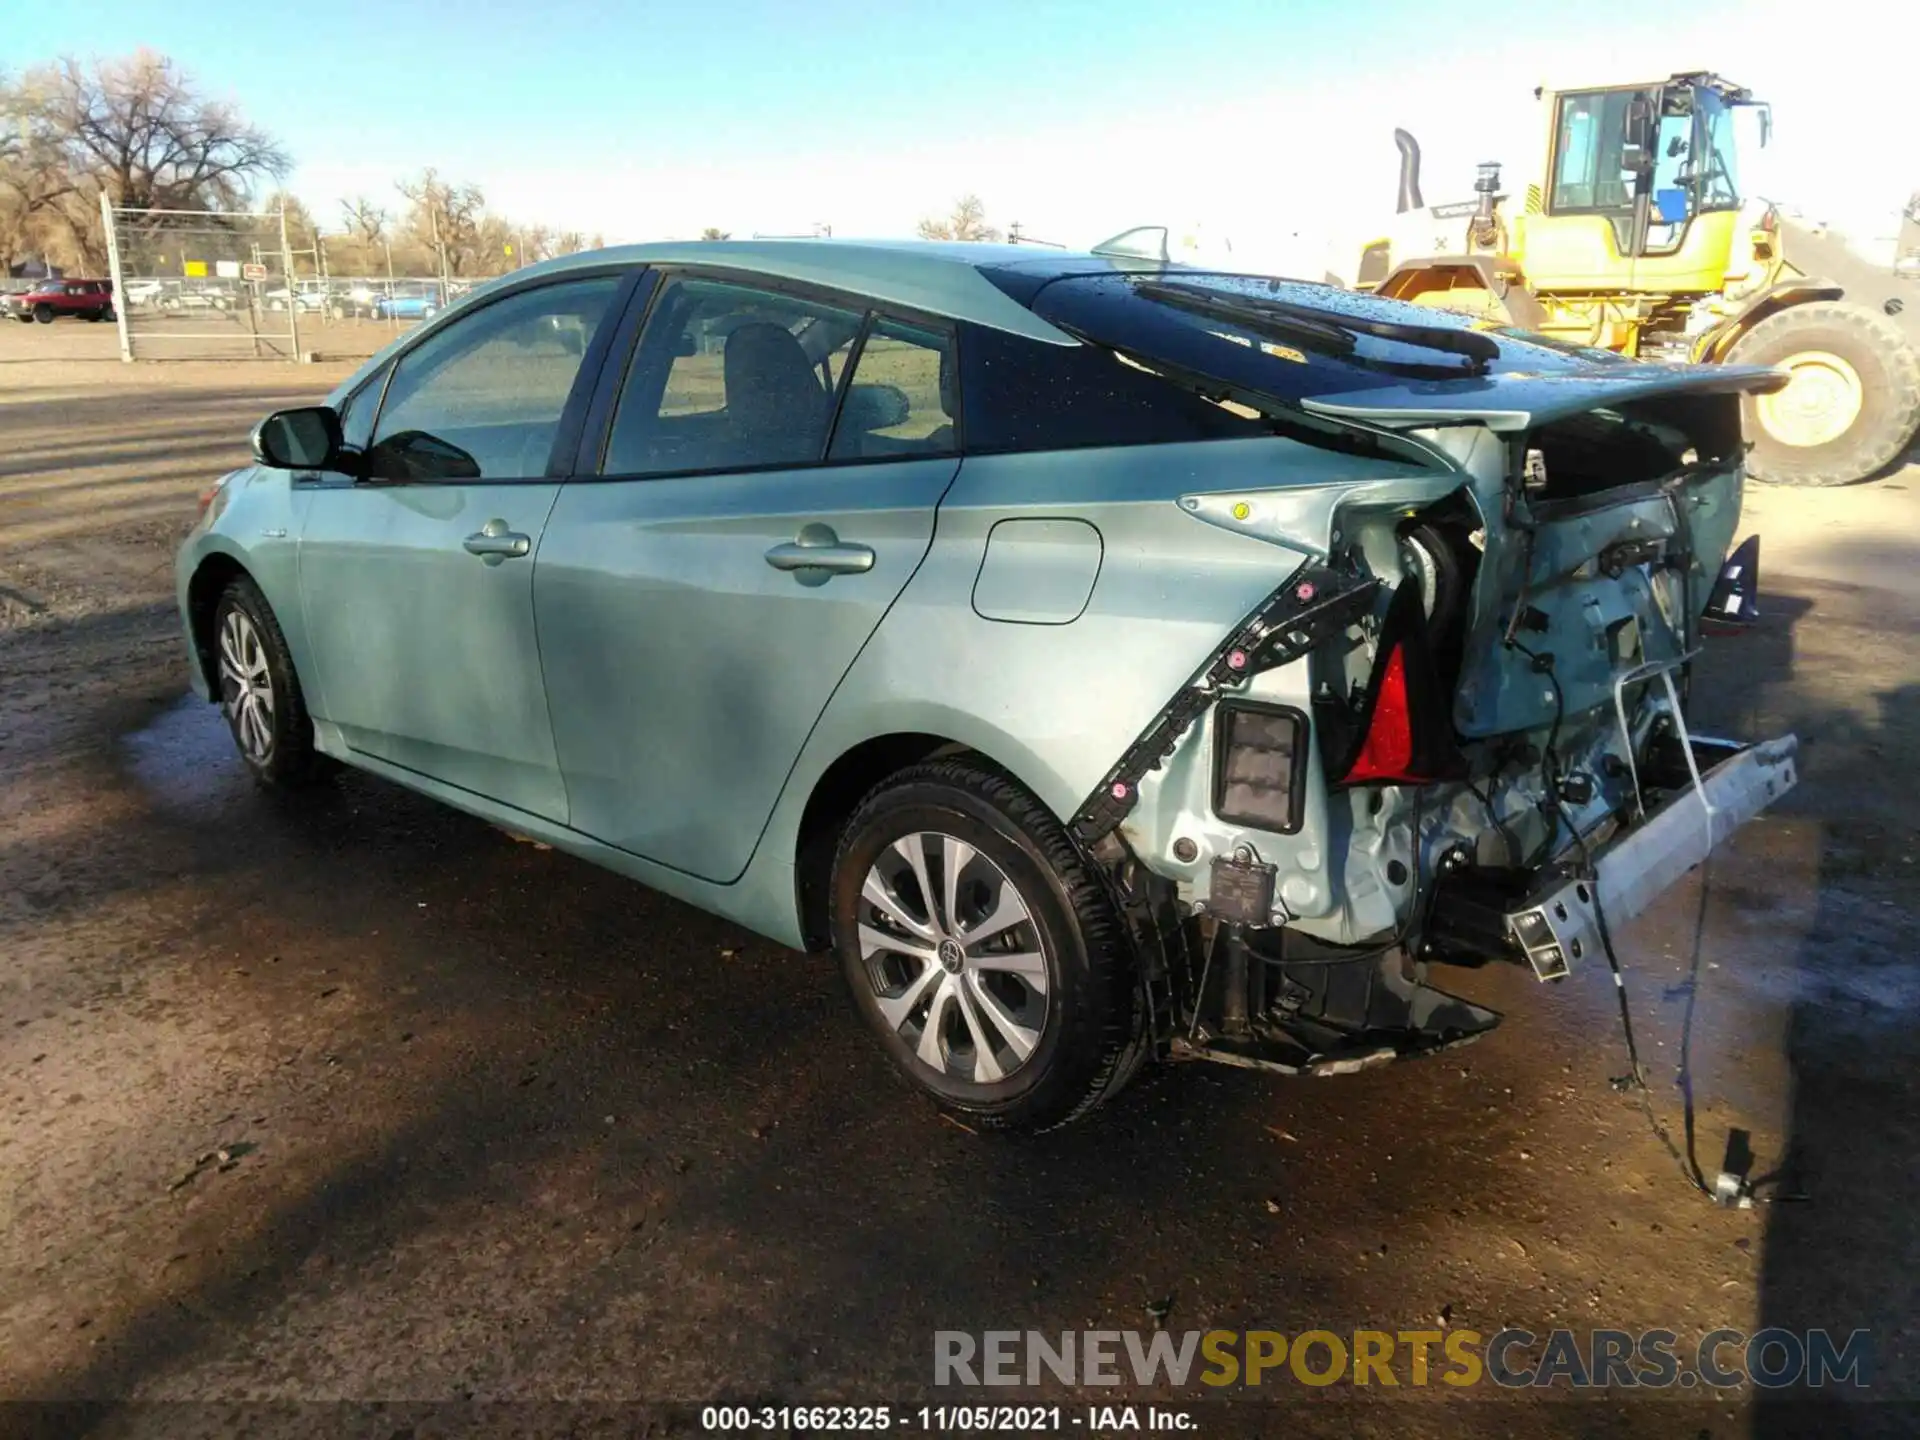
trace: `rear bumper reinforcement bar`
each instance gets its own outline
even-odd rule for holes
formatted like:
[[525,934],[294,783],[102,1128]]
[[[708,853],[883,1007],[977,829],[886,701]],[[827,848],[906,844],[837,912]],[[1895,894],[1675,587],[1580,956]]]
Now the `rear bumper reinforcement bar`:
[[1698,769],[1698,747],[1681,734],[1692,782],[1595,854],[1592,878],[1557,879],[1506,912],[1506,931],[1542,981],[1562,978],[1581,959],[1603,953],[1602,923],[1621,923],[1644,911],[1661,894],[1701,862],[1738,827],[1783,796],[1796,782],[1797,738],[1790,734],[1744,748],[1703,773]]

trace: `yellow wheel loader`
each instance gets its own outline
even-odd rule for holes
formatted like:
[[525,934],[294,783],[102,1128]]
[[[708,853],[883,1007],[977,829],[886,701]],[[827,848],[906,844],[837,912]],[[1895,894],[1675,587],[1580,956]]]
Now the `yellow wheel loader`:
[[1742,193],[1739,160],[1743,143],[1766,144],[1771,111],[1746,90],[1708,72],[1691,72],[1644,84],[1537,92],[1549,121],[1544,166],[1517,208],[1504,202],[1498,164],[1480,165],[1472,202],[1426,207],[1420,193],[1419,146],[1404,129],[1394,132],[1401,154],[1398,215],[1388,235],[1364,247],[1355,288],[1480,316],[1490,326],[1512,326],[1649,360],[1758,364],[1787,369],[1793,380],[1782,392],[1745,401],[1750,475],[1781,484],[1838,485],[1872,476],[1900,458],[1920,425],[1920,310],[1906,312],[1920,294],[1890,268],[1883,273],[1840,241]]

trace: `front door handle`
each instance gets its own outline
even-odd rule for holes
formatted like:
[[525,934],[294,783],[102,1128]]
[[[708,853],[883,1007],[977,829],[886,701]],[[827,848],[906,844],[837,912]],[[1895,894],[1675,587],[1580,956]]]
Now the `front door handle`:
[[804,526],[793,541],[775,545],[765,553],[766,562],[775,569],[787,572],[803,572],[798,577],[804,581],[816,576],[821,580],[836,574],[864,573],[871,570],[875,562],[875,552],[867,546],[841,542],[831,527],[817,523]]
[[525,557],[531,550],[530,536],[510,530],[506,521],[496,518],[488,521],[480,531],[465,538],[462,545],[468,553],[481,557],[489,565],[497,565],[507,558]]

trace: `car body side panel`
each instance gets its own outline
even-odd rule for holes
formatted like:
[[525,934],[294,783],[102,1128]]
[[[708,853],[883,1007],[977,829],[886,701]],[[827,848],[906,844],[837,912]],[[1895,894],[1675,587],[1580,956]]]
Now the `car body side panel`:
[[[549,481],[365,485],[332,478],[313,483],[300,536],[299,591],[309,638],[309,709],[337,726],[353,750],[376,756],[534,812],[562,820],[567,812],[546,705],[534,627],[533,575],[542,532],[560,488]],[[531,553],[495,564],[464,549],[464,538],[494,524],[529,537]]]
[[[547,529],[533,579],[539,641],[557,750],[571,801],[571,825],[607,843],[716,881],[739,877],[820,711],[927,551],[938,503],[960,462],[943,457],[891,463],[638,480],[579,481],[566,486]],[[796,541],[865,548],[872,568],[843,574],[774,569],[768,552]]]
[[187,644],[194,693],[213,699],[197,656],[190,628],[188,598],[193,575],[212,557],[224,557],[251,574],[272,607],[297,669],[303,677],[312,673],[309,644],[297,585],[297,542],[305,512],[306,494],[290,484],[288,474],[249,466],[230,475],[176,554],[176,592]]
[[[941,507],[935,540],[926,560],[838,690],[807,746],[763,844],[789,856],[801,809],[814,783],[834,760],[870,737],[891,733],[929,733],[969,746],[1009,769],[1061,818],[1069,817],[1215,646],[1307,557],[1302,551],[1200,522],[1181,509],[1179,497],[1197,491],[1321,486],[1329,508],[1345,485],[1410,471],[1408,464],[1345,456],[1276,438],[1159,446],[968,457]],[[1080,519],[1100,531],[1104,554],[1091,599],[1071,624],[1031,624],[985,619],[971,600],[990,534],[1004,519]],[[1415,491],[1443,493],[1460,482],[1449,473],[1428,472],[1410,482]]]

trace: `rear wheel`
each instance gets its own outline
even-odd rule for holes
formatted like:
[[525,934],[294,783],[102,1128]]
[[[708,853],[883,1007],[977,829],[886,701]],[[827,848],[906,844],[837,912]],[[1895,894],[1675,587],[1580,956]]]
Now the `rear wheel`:
[[244,762],[259,783],[278,788],[296,788],[310,783],[331,769],[314,747],[312,725],[294,666],[273,611],[255,582],[243,576],[231,582],[221,596],[214,613],[214,639],[219,701]]
[[1872,476],[1896,460],[1920,426],[1920,361],[1899,329],[1883,316],[1863,307],[1830,302],[1792,306],[1763,320],[1736,343],[1728,357],[1729,363],[1775,366],[1793,376],[1786,388],[1772,395],[1746,397],[1742,403],[1746,429],[1753,446],[1747,467],[1754,479],[1777,484],[1811,486],[1843,485]]
[[1084,1114],[1118,1091],[1138,1066],[1148,1042],[1134,954],[1105,889],[1052,813],[1016,782],[990,769],[958,761],[935,761],[906,770],[869,795],[848,823],[837,852],[831,893],[833,942],[857,1007],[902,1075],[944,1109],[986,1129],[1049,1129]]

